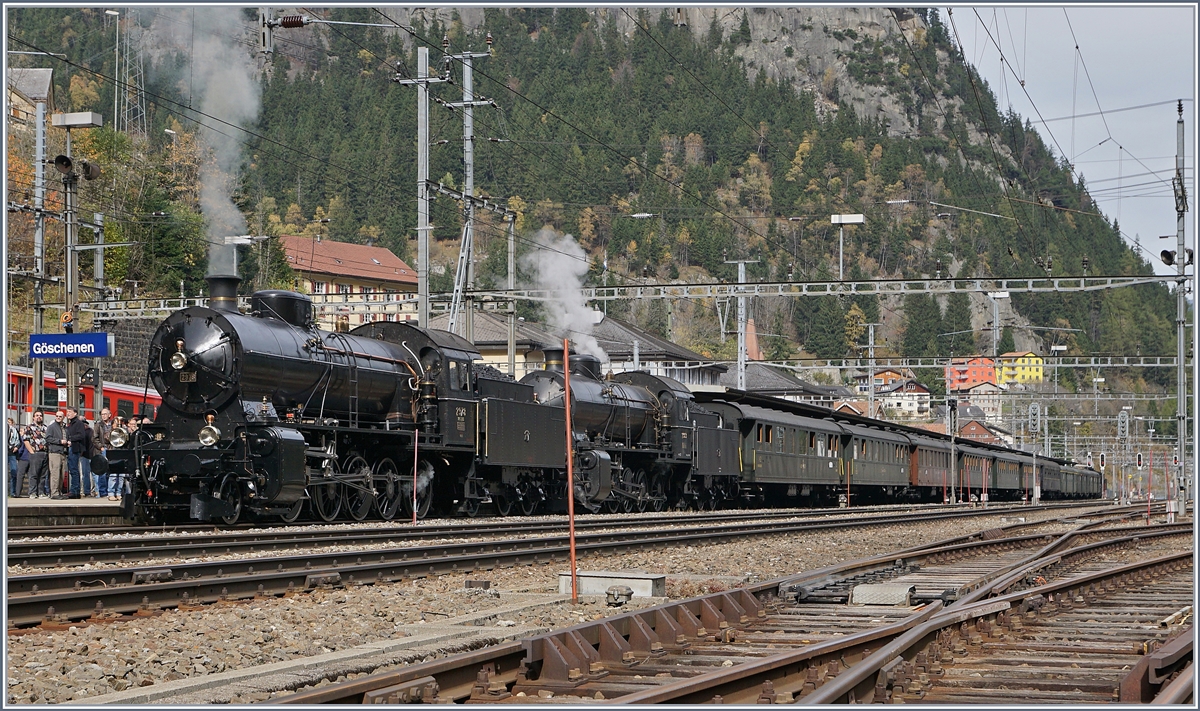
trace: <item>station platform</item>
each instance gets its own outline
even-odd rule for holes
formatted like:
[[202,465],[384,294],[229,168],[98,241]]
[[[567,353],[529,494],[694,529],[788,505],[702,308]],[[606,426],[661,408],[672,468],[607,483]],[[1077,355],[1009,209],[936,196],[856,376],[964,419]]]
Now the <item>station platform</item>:
[[120,501],[110,501],[106,498],[86,498],[61,500],[18,498],[6,497],[5,507],[7,527],[109,525],[129,523],[120,515]]

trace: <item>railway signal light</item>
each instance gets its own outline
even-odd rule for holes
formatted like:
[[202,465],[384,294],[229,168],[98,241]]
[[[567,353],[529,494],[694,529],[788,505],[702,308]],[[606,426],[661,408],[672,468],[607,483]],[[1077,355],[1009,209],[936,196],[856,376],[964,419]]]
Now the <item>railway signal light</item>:
[[1143,469],[1143,456],[1141,452],[1136,453],[1136,465],[1139,470]]
[[[87,180],[91,181],[101,176],[102,172],[100,166],[85,159],[78,160],[79,174]],[[57,155],[53,161],[56,170],[65,175],[69,175],[76,166],[75,161],[71,158],[65,155]]]
[[[1176,262],[1176,250],[1162,250],[1160,254],[1163,263],[1168,266],[1173,266]],[[1190,248],[1185,248],[1185,255],[1184,266],[1193,264],[1194,256],[1193,250]]]
[[1100,455],[1100,467],[1102,471],[1105,468],[1106,464],[1106,453],[1102,452]]

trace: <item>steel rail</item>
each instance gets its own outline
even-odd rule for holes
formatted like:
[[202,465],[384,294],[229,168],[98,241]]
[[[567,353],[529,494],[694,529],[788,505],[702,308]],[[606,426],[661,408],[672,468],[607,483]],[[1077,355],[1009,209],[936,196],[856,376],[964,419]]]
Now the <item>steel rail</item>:
[[[416,542],[453,537],[473,537],[561,532],[564,523],[558,521],[521,523],[508,520],[502,523],[475,525],[463,524],[428,527],[394,526],[364,529],[344,529],[336,531],[261,531],[172,537],[168,536],[9,542],[7,551],[9,566],[32,567],[52,567],[104,563],[127,564],[146,559],[276,551],[339,545],[365,546],[382,543]],[[620,529],[623,534],[635,529],[705,524],[718,527],[745,522],[754,525],[770,522],[814,522],[836,516],[847,517],[847,510],[834,509],[810,515],[784,514],[702,515],[656,520],[639,519],[612,522],[602,519],[592,519],[576,523],[577,529],[592,530]],[[907,509],[901,516],[940,512],[963,515],[964,509],[939,508],[933,509]],[[868,525],[877,517],[893,521],[898,512],[847,518]]]
[[1038,608],[1052,602],[1055,593],[1065,592],[1068,598],[1073,598],[1072,591],[1094,590],[1095,583],[1105,584],[1113,579],[1156,570],[1179,570],[1184,561],[1190,567],[1193,553],[1189,551],[1116,567],[1104,572],[1080,576],[1042,586],[1035,590],[1015,592],[959,609],[951,609],[949,615],[941,615],[911,630],[884,647],[864,663],[854,666],[850,673],[842,674],[805,698],[805,704],[851,703],[862,701],[887,702],[881,698],[874,698],[880,690],[887,692],[887,676],[899,666],[895,661],[910,662],[916,658],[917,647],[930,644],[939,632],[970,619],[976,620],[974,624],[978,628],[978,619],[990,616],[994,618],[998,609],[1011,609],[1036,615]]
[[[620,668],[653,656],[653,639],[668,648],[685,638],[702,640],[716,632],[732,641],[737,630],[756,619],[762,624],[764,612],[762,600],[772,600],[774,591],[798,580],[791,577],[657,607],[549,633],[524,641],[528,653],[513,685],[513,674],[481,670],[469,699],[474,703],[521,701],[512,694],[523,689],[555,690],[558,698],[603,685],[620,688]],[[785,702],[784,686],[771,686],[783,669],[792,676],[811,668],[859,659],[874,646],[931,617],[943,607],[940,600],[895,623],[804,646],[798,650],[740,664],[693,678],[619,696],[615,703],[709,702],[717,689],[726,693],[721,700],[733,703],[753,703],[756,698]],[[401,670],[399,678],[381,675],[277,698],[270,703],[394,703],[411,697],[413,686],[420,681],[418,671]],[[1009,603],[987,601],[955,615],[963,620],[986,611],[1007,610]],[[962,551],[963,547],[959,542],[945,542],[923,551],[931,557]],[[848,570],[870,568],[893,559],[889,556],[838,566]],[[430,701],[464,700],[461,686],[456,693],[432,691]],[[693,619],[699,628],[683,628],[683,638],[671,631],[678,627],[672,620]],[[1016,539],[976,541],[976,547],[1004,546]],[[1079,536],[1098,536],[1109,532],[1079,530]],[[814,583],[823,571],[813,571],[807,580]],[[358,684],[353,694],[343,692],[350,683]],[[530,671],[537,669],[538,681],[530,681]],[[607,682],[604,669],[618,675]],[[1026,536],[1018,540],[1033,541],[1045,536]],[[392,691],[381,688],[393,682]],[[693,655],[706,654],[697,647]],[[795,683],[785,688],[799,689]],[[731,683],[741,691],[731,691]]]
[[1176,678],[1164,687],[1160,691],[1149,703],[1155,705],[1190,705],[1194,707],[1195,703],[1194,691],[1195,673],[1194,662],[1182,670]]
[[[17,626],[84,618],[99,611],[107,613],[141,611],[144,615],[164,607],[300,591],[324,585],[382,582],[420,575],[461,574],[482,568],[528,564],[565,558],[569,550],[561,537],[468,543],[453,543],[415,548],[405,547],[366,551],[344,551],[263,558],[101,570],[89,570],[8,576],[8,619]],[[982,508],[969,511],[922,513],[919,517],[899,515],[813,523],[809,521],[750,523],[714,528],[669,529],[634,533],[596,533],[583,535],[577,547],[581,552],[624,550],[650,546],[675,545],[752,536],[914,522],[992,514]]]
[[[8,527],[9,543],[32,537],[69,537],[117,534],[188,534],[217,532],[221,535],[243,535],[276,534],[278,529],[317,527],[331,531],[383,530],[390,522],[370,521],[338,521],[326,523],[318,521],[305,521],[294,523],[275,522],[260,524],[239,524],[229,527],[220,527],[212,523],[195,522],[152,526],[117,525],[99,526],[42,526]],[[728,520],[750,520],[767,517],[796,516],[824,517],[842,515],[847,512],[866,513],[897,511],[912,511],[920,508],[953,510],[970,508],[965,504],[884,504],[886,505],[855,506],[851,509],[829,508],[776,508],[688,513],[676,512],[662,519],[668,522],[704,522]],[[457,535],[470,526],[538,525],[545,523],[562,527],[566,525],[566,515],[553,515],[531,521],[526,517],[482,517],[474,519],[424,519],[415,528],[407,521],[392,521],[388,530],[419,530]],[[997,513],[1008,511],[1045,511],[1074,508],[1109,507],[1106,501],[1093,499],[1046,503],[1033,506],[1019,502],[992,501],[987,508]],[[643,522],[652,514],[648,512],[637,514],[597,514],[576,517],[576,526],[605,525],[617,526]]]

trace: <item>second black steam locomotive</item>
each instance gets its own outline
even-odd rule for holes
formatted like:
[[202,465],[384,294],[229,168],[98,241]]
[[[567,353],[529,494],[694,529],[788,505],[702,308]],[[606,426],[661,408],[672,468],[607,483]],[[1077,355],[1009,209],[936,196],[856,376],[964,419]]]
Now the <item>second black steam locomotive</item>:
[[311,300],[299,293],[271,290],[253,294],[249,314],[237,311],[237,277],[209,277],[210,305],[184,309],[167,317],[153,336],[148,363],[149,379],[164,401],[156,421],[132,433],[114,430],[109,466],[128,475],[122,509],[127,517],[151,520],[186,517],[234,523],[246,516],[294,521],[306,511],[323,520],[457,512],[474,515],[490,503],[501,514],[562,511],[567,503],[564,366],[570,374],[574,500],[588,510],[639,511],[679,506],[710,508],[732,503],[833,503],[843,494],[869,500],[940,500],[950,477],[996,499],[1020,498],[1031,482],[1063,482],[1044,492],[1048,496],[1100,496],[1098,473],[985,446],[961,448],[955,458],[966,477],[953,475],[948,442],[933,436],[796,414],[795,404],[732,398],[701,404],[682,383],[643,372],[601,374],[596,357],[546,350],[546,368],[516,381],[474,362],[481,357],[473,345],[452,333],[395,322],[374,322],[342,334],[315,327]]

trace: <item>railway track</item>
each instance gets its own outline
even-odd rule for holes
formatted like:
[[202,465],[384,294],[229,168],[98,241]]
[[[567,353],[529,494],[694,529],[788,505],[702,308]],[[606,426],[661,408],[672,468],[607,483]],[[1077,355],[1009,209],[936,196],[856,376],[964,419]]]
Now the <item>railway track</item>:
[[[843,564],[782,579],[612,617],[473,653],[459,662],[444,659],[276,698],[272,703],[396,703],[418,698],[428,702],[519,703],[785,703],[803,699],[804,703],[892,701],[927,702],[942,679],[977,681],[978,669],[960,673],[967,648],[983,648],[983,637],[999,627],[1010,630],[1049,610],[1047,600],[1076,612],[1045,632],[1047,650],[1055,646],[1055,635],[1071,634],[1097,647],[1104,621],[1085,622],[1101,612],[1087,603],[1121,589],[1131,591],[1111,620],[1130,623],[1109,659],[1123,664],[1131,661],[1135,643],[1166,637],[1171,630],[1158,626],[1191,601],[1191,524],[1168,526],[1076,530],[1059,537],[1029,536],[955,543]],[[891,604],[850,606],[813,594],[840,584],[852,595],[892,597]],[[1102,560],[1115,551],[1140,549],[1135,555],[1154,559],[1116,565]],[[1107,665],[1096,674],[1111,692],[1121,681]],[[1010,661],[1021,657],[1022,634],[1008,633]],[[1028,703],[1040,700],[1026,684],[1010,700]],[[1080,565],[1104,568],[1101,572],[1078,574]],[[1178,657],[1153,668],[1166,673]]]
[[[186,523],[152,526],[115,525],[97,526],[37,526],[9,527],[7,534],[9,544],[31,539],[100,536],[177,535],[190,536],[264,535],[268,537],[287,535],[287,531],[298,529],[327,531],[330,535],[376,530],[385,531],[415,530],[408,521],[348,523],[343,521],[326,523],[308,521],[295,523],[243,524],[227,527],[219,527],[211,523]],[[857,506],[852,509],[832,508],[819,509],[805,508],[731,510],[714,512],[658,514],[662,520],[705,522],[796,516],[817,517],[841,516],[848,512],[861,514],[921,510],[970,510],[966,504],[951,505],[928,504]],[[538,517],[484,517],[473,519],[424,519],[419,522],[417,528],[422,531],[455,534],[466,528],[556,526],[560,529],[566,525],[566,516],[542,516]],[[991,503],[987,510],[998,513],[1058,510],[1077,508],[1106,508],[1107,501],[1073,501],[1041,504],[1034,506],[1008,502]],[[657,514],[603,514],[577,516],[576,526],[616,526],[642,523]]]
[[[289,594],[324,586],[365,584],[440,574],[463,574],[479,569],[565,560],[569,551],[561,532],[557,536],[464,543],[442,543],[426,546],[401,545],[367,551],[312,552],[290,555],[106,569],[83,569],[8,576],[7,611],[10,626],[54,628],[87,619],[101,621],[125,614],[150,615],[170,607],[188,607],[220,601]],[[645,531],[589,533],[576,537],[579,552],[626,550],[650,546],[681,545],[750,536],[913,522],[913,513],[895,514],[837,521],[769,521],[721,526],[690,526]],[[919,520],[984,515],[992,512],[979,509],[920,513]]]
[[[23,568],[48,568],[80,565],[121,564],[168,558],[181,559],[219,555],[250,554],[350,545],[362,547],[386,544],[415,544],[446,539],[512,535],[555,535],[563,532],[565,521],[517,521],[507,520],[468,524],[442,524],[416,527],[395,525],[381,528],[352,528],[305,530],[214,532],[209,526],[203,534],[196,532],[162,535],[8,541],[8,565]],[[642,517],[611,522],[606,516],[576,521],[576,530],[581,532],[642,530],[667,526],[727,527],[739,524],[751,528],[775,522],[837,518],[870,526],[877,520],[892,524],[898,515],[912,515],[917,509],[909,509],[871,515],[867,512],[839,510],[809,514],[766,512],[723,514],[697,514],[653,520]],[[927,510],[930,515],[966,515],[980,510],[938,508]],[[1020,512],[1056,510],[1052,507],[1023,507]],[[989,509],[989,513],[1003,513],[1004,509]]]

